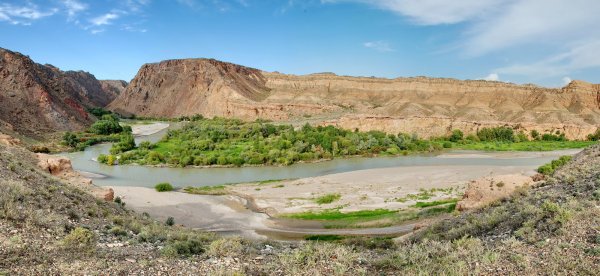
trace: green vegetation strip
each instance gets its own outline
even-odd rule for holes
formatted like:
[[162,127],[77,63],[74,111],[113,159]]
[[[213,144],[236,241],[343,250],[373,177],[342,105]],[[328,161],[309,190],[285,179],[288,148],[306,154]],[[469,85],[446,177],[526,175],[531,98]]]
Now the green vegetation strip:
[[546,175],[552,175],[556,169],[557,169],[563,166],[569,162],[572,158],[571,156],[561,156],[559,159],[551,161],[550,163],[544,165],[539,167],[537,170],[540,173]]
[[425,208],[435,206],[443,205],[451,203],[455,203],[459,201],[459,199],[454,198],[452,199],[445,199],[436,201],[426,202],[422,202],[420,201],[416,203],[413,207],[420,208]]
[[224,185],[218,185],[220,186],[215,186],[195,187],[187,187],[183,189],[186,193],[202,195],[226,195],[227,193],[226,186]]
[[[108,164],[125,164],[185,166],[227,166],[282,165],[331,159],[339,157],[387,155],[392,156],[405,155],[412,153],[441,151],[445,148],[472,150],[505,151],[545,151],[561,149],[582,148],[593,144],[597,140],[596,134],[588,136],[590,141],[568,141],[563,133],[557,132],[543,134],[533,131],[529,134],[522,132],[515,133],[514,129],[506,127],[483,128],[475,135],[464,136],[460,130],[454,130],[449,136],[432,138],[428,140],[421,139],[417,136],[404,133],[393,134],[376,131],[362,132],[357,130],[352,131],[331,126],[320,126],[314,127],[307,124],[300,128],[295,128],[290,125],[277,125],[261,120],[251,122],[221,118],[205,119],[200,116],[195,116],[187,119],[192,120],[180,129],[168,131],[161,141],[153,144],[145,141],[136,147],[131,136],[113,136],[111,141],[119,141],[112,147],[110,156],[99,156],[98,161]],[[108,114],[92,126],[90,133],[111,133],[118,130],[118,123],[109,119],[113,114]],[[71,137],[67,140],[82,140],[77,137]]]

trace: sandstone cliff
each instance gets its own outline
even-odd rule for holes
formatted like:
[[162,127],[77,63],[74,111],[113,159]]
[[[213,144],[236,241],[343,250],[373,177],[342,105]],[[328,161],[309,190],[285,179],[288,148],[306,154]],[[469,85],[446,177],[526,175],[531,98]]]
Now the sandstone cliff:
[[391,132],[405,132],[427,137],[445,135],[456,127],[472,134],[482,127],[504,125],[527,131],[534,129],[543,132],[561,130],[570,138],[583,139],[600,125],[600,86],[579,81],[575,81],[561,89],[478,80],[468,81],[422,77],[389,79],[339,76],[329,73],[299,76],[265,72],[255,69],[208,59],[167,60],[159,63],[144,65],[128,87],[109,107],[118,112],[157,117],[173,117],[196,114],[252,119],[261,118],[282,121],[306,121],[316,124],[331,124],[346,128],[368,130],[376,129]]
[[64,72],[51,65],[43,65],[33,62],[30,58],[19,53],[0,48],[0,128],[8,132],[15,132],[35,138],[54,131],[71,130],[79,129],[91,123],[93,118],[86,112],[86,108],[93,107],[104,107],[116,97],[117,93],[105,88],[111,86],[100,82],[91,74],[81,71],[70,71]]

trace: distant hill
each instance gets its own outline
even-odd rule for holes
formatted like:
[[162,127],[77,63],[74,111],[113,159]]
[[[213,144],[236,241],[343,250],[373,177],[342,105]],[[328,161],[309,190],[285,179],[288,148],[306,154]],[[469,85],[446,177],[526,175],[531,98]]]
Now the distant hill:
[[415,133],[423,137],[446,135],[453,129],[461,129],[467,134],[475,132],[482,127],[505,125],[528,132],[534,129],[542,133],[561,131],[569,138],[583,139],[600,125],[600,85],[577,81],[558,89],[481,80],[462,80],[423,77],[390,79],[340,76],[330,73],[315,74],[300,76],[266,72],[256,69],[210,59],[184,59],[165,61],[144,65],[124,92],[108,107],[120,113],[154,117],[173,117],[195,115],[231,117],[253,120],[259,118],[281,121],[304,122],[335,125],[350,129],[379,130],[395,133],[400,132]]
[[80,129],[90,124],[93,120],[87,112],[86,108],[97,107],[103,107],[110,103],[124,88],[127,83],[116,81],[99,81],[92,74],[81,71],[63,71],[51,65],[43,65],[36,63],[25,55],[0,48],[0,129],[9,132],[15,132],[32,137],[41,137],[47,133],[59,131]]

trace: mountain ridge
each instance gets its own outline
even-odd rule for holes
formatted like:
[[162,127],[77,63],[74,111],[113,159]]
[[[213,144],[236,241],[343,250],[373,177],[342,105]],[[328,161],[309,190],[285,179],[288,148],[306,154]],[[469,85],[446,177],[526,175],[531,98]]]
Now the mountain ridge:
[[459,128],[468,133],[472,133],[485,126],[508,126],[528,132],[535,129],[542,133],[559,131],[563,132],[571,139],[584,139],[586,135],[595,131],[600,122],[600,85],[575,80],[563,88],[547,88],[530,84],[520,85],[495,81],[418,77],[387,79],[383,78],[339,76],[331,73],[321,73],[306,75],[292,75],[265,71],[212,59],[178,59],[144,65],[124,92],[107,107],[121,113],[153,117],[175,117],[196,115],[230,117],[251,120],[258,118],[279,121],[306,121],[314,124],[335,125],[350,129],[373,130],[414,133],[423,137],[447,135],[453,128]]
[[94,119],[87,112],[86,108],[103,107],[110,103],[118,94],[119,87],[110,81],[99,81],[90,73],[83,71],[63,71],[52,65],[44,65],[36,63],[27,56],[20,53],[0,48],[0,130],[4,132],[15,132],[33,138],[40,138],[49,133],[68,130],[79,130],[92,123]]

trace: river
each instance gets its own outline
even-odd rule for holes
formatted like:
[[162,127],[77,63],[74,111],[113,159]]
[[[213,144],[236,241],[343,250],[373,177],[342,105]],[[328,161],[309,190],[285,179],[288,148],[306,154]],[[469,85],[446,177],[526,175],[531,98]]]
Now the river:
[[[177,187],[198,186],[206,186],[236,183],[253,182],[277,179],[294,179],[319,176],[352,171],[379,168],[423,166],[538,166],[546,163],[562,155],[578,152],[573,150],[546,152],[527,152],[523,153],[501,152],[452,151],[439,155],[414,155],[394,157],[384,157],[368,158],[364,157],[340,158],[329,161],[314,163],[300,163],[289,166],[270,166],[227,168],[175,168],[128,165],[122,166],[110,166],[98,163],[94,160],[101,154],[108,154],[111,144],[100,144],[89,147],[84,151],[60,154],[71,159],[74,169],[103,177],[93,177],[95,185],[104,186],[121,186],[154,187],[157,183],[168,182]],[[146,136],[136,138],[136,143],[143,141],[155,142],[161,139],[168,129]]]

